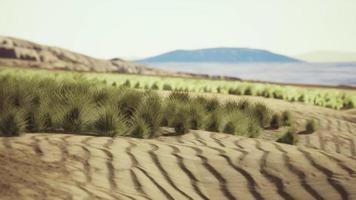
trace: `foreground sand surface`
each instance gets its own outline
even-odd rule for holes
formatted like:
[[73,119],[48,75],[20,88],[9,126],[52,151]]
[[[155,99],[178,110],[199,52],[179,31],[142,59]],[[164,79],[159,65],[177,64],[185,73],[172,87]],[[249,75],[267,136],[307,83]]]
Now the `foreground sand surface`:
[[11,138],[0,138],[0,199],[135,199],[274,199],[356,199],[356,158],[336,153],[331,153],[306,147],[281,144],[259,139],[252,139],[222,134],[199,131],[193,131],[187,135],[162,137],[152,140],[145,140],[119,137],[115,138],[57,134],[27,134],[21,137]]
[[[148,199],[154,200],[163,199],[236,199],[246,200],[251,199],[293,199],[297,200],[324,199],[336,200],[341,199],[356,199],[356,110],[340,111],[308,105],[258,97],[222,95],[210,96],[222,101],[231,100],[247,99],[253,102],[263,102],[276,111],[290,110],[294,116],[299,134],[297,146],[273,142],[282,130],[267,130],[257,139],[200,131],[193,131],[183,136],[162,136],[152,140],[120,137],[114,138],[51,133],[29,134],[19,137],[0,137],[0,200],[35,199]],[[306,119],[314,119],[319,122],[320,128],[312,134],[303,134]],[[162,133],[172,133],[170,129],[163,128]]]

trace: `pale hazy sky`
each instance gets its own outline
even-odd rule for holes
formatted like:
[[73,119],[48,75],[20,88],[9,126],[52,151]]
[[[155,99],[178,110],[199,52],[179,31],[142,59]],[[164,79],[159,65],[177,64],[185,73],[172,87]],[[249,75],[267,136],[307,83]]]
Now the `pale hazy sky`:
[[137,58],[149,56],[176,49],[193,49],[211,47],[242,47],[261,48],[289,55],[296,55],[307,52],[321,50],[356,51],[356,0],[56,0],[0,0],[0,35],[19,37],[40,43],[62,47],[100,58],[122,57],[127,58]]

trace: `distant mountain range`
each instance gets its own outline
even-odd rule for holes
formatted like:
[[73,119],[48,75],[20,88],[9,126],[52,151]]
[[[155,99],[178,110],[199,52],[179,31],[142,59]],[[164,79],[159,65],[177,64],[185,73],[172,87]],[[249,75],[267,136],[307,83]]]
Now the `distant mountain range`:
[[243,48],[207,48],[209,49],[189,50],[177,50],[162,54],[157,56],[151,57],[136,61],[138,63],[152,63],[185,62],[189,62],[224,63],[270,63],[277,62],[279,63],[302,62],[304,61],[293,58],[279,54],[273,53],[269,51],[257,49]]
[[316,52],[311,52],[303,54],[296,56],[299,60],[300,59],[310,62],[356,62],[356,52],[349,52],[329,51],[314,51]]

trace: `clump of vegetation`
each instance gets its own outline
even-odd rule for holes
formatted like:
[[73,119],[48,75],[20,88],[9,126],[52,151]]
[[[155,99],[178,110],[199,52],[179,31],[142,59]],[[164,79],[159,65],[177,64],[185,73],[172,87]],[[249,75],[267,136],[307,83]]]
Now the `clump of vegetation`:
[[[171,78],[155,76],[148,76],[106,74],[101,73],[99,77],[97,73],[80,73],[57,72],[51,74],[42,70],[4,69],[0,73],[26,77],[30,76],[33,77],[49,77],[57,79],[63,79],[63,77],[71,77],[75,79],[84,79],[86,78],[102,85],[115,82],[119,83],[123,83],[124,87],[133,87],[137,89],[142,88],[147,89],[151,89],[152,82],[158,85],[163,85],[163,87],[159,87],[159,89],[184,91],[189,92],[211,92],[226,93],[234,95],[247,95],[260,96],[268,98],[272,98],[281,99],[292,102],[298,101],[303,103],[326,107],[334,109],[346,109],[355,108],[356,104],[356,92],[343,90],[331,89],[307,88],[302,88],[298,87],[259,83],[255,83],[236,81],[216,80],[198,79],[171,77]],[[25,71],[27,73],[21,73]]]
[[252,109],[251,107],[249,111],[250,112],[255,116],[259,123],[261,127],[265,127],[269,125],[271,120],[272,114],[271,110],[264,104],[262,103],[258,103],[254,105]]
[[169,99],[174,100],[183,101],[188,102],[190,98],[189,93],[185,92],[176,91],[172,92],[169,96]]
[[169,84],[164,84],[162,88],[164,90],[169,90],[169,91],[173,90],[172,86]]
[[203,106],[196,102],[197,101],[192,101],[188,106],[189,125],[190,128],[195,130],[202,129],[203,129],[206,116],[206,114]]
[[174,127],[176,133],[180,134],[184,134],[188,132],[189,131],[190,125],[189,120],[190,122],[189,115],[189,110],[185,107],[181,107],[174,117],[173,116],[172,127]]
[[318,124],[316,120],[312,119],[309,120],[308,119],[305,125],[305,132],[307,133],[311,133],[315,132],[318,128]]
[[127,130],[127,126],[126,122],[124,118],[117,110],[107,106],[107,107],[100,108],[99,112],[98,117],[94,122],[93,126],[95,131],[105,136],[109,136],[113,137],[114,136],[121,135],[121,136],[125,134]]
[[282,143],[289,144],[293,145],[297,143],[298,139],[298,137],[294,128],[292,127],[289,128],[283,132],[277,141],[277,142]]
[[25,131],[26,125],[26,121],[24,116],[23,111],[16,109],[6,109],[8,110],[3,110],[0,114],[0,135],[5,136],[18,136],[24,133]]
[[151,87],[152,90],[159,90],[160,89],[157,83],[154,83]]
[[143,121],[149,127],[149,131],[147,137],[150,138],[154,137],[157,134],[161,124],[162,116],[162,105],[160,97],[155,93],[149,92],[145,94],[144,99],[138,107],[135,113],[134,118],[134,122],[141,121]]
[[131,90],[121,90],[117,97],[116,104],[119,111],[124,117],[128,119],[132,117],[136,111],[136,110],[142,102],[143,98],[144,98],[143,93],[137,91]]
[[[185,134],[191,129],[212,131],[252,137],[257,137],[263,127],[261,123],[266,121],[265,114],[269,109],[258,104],[254,105],[246,101],[221,103],[216,99],[201,97],[191,97],[187,91],[190,87],[178,87],[182,91],[173,91],[167,98],[161,97],[152,90],[143,91],[130,88],[132,81],[128,80],[120,87],[114,87],[110,85],[103,85],[101,80],[88,81],[83,75],[67,78],[38,78],[34,79],[20,76],[4,76],[0,76],[0,135],[14,136],[26,132],[57,131],[108,136],[127,136],[141,138],[152,138],[158,136],[160,127],[173,127],[178,134]],[[216,90],[216,87],[207,87],[207,90]],[[148,84],[141,84],[151,89]]]
[[143,118],[136,117],[132,123],[131,126],[131,131],[126,135],[128,136],[136,138],[150,138],[152,135],[152,131],[149,126],[144,120]]
[[127,87],[130,88],[131,87],[131,83],[130,80],[126,80],[122,85],[123,87]]
[[218,109],[220,106],[220,101],[219,103],[218,99],[214,98],[212,99],[207,99],[205,102],[205,107],[208,112],[212,112],[218,110]]
[[285,126],[291,126],[293,122],[293,118],[291,112],[289,111],[284,111],[282,114],[282,124]]
[[282,118],[280,114],[276,113],[274,115],[273,113],[270,123],[270,127],[274,129],[278,129],[282,124]]
[[223,114],[221,110],[213,110],[215,111],[211,112],[207,119],[206,125],[206,129],[207,131],[218,132],[221,130],[221,126],[223,121]]

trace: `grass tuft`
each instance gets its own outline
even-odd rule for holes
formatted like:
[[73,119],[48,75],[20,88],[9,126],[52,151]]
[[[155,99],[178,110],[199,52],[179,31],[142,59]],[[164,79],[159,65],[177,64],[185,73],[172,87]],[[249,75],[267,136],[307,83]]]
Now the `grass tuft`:
[[289,144],[293,145],[297,143],[298,140],[296,132],[294,129],[294,128],[291,127],[289,128],[285,131],[283,133],[278,139],[277,142],[282,143]]

